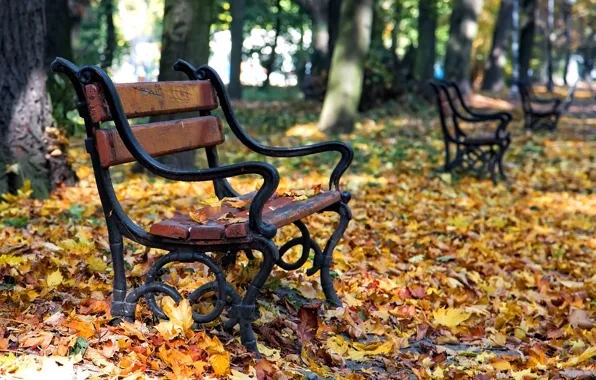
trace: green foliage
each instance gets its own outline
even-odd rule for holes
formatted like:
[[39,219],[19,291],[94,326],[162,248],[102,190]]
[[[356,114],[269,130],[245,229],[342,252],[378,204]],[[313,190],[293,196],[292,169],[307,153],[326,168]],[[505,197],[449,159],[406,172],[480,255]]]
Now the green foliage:
[[[106,48],[107,34],[107,25],[105,19],[105,6],[103,2],[94,0],[88,8],[80,26],[80,37],[79,48],[74,52],[78,62],[94,62],[99,63],[105,60],[104,52]],[[127,52],[128,47],[126,41],[124,41],[116,29],[116,48],[114,52],[114,63],[118,64],[121,60],[122,56]],[[114,9],[117,10],[117,0],[114,0]]]

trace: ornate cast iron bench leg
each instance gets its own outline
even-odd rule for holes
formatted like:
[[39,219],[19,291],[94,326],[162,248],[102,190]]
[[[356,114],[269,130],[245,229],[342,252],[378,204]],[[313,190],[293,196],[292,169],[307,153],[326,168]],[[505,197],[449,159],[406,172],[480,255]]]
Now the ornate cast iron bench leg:
[[315,250],[315,258],[313,267],[307,271],[307,275],[313,275],[318,271],[320,271],[321,286],[328,302],[334,306],[341,306],[341,301],[337,295],[333,285],[332,278],[330,273],[332,264],[332,254],[344,233],[352,217],[351,211],[346,203],[349,201],[349,195],[345,200],[327,210],[338,212],[340,219],[338,225],[328,242],[323,251]]

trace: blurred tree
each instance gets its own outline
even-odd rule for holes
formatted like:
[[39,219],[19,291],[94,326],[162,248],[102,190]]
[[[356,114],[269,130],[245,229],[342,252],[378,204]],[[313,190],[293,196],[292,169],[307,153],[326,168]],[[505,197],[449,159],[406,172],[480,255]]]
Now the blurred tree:
[[486,64],[486,68],[481,89],[495,92],[503,89],[504,85],[503,74],[504,76],[504,68],[506,61],[507,41],[507,37],[511,28],[512,22],[513,0],[501,0],[499,11],[494,30],[491,51]]
[[229,96],[233,99],[241,99],[242,95],[242,88],[240,80],[242,57],[242,53],[244,38],[244,34],[245,0],[231,0],[231,14],[232,18],[231,27],[231,58],[230,81],[228,88]]
[[[179,59],[183,59],[196,66],[207,64],[210,51],[209,46],[211,26],[216,16],[215,0],[165,0],[161,55],[158,81],[185,80],[186,76],[173,70],[174,63]],[[178,168],[192,168],[195,164],[195,158],[194,151],[189,151],[166,156],[160,159],[166,164]],[[151,122],[170,120],[177,116],[152,117]]]
[[275,9],[276,18],[274,30],[274,35],[273,42],[271,48],[271,52],[265,64],[266,78],[263,84],[263,88],[268,88],[270,84],[270,76],[274,69],[275,61],[277,57],[276,49],[277,50],[279,36],[282,26],[282,16],[283,12],[281,6],[281,0],[276,0],[276,4]]
[[0,45],[0,138],[0,193],[14,192],[22,186],[26,180],[30,180],[34,197],[47,198],[51,190],[61,183],[73,183],[75,177],[67,162],[65,152],[56,146],[55,129],[51,127],[50,107],[46,91],[47,72],[44,64],[46,39],[45,0],[30,0],[26,1],[4,1],[0,7],[0,24],[3,30]]
[[102,60],[101,67],[105,69],[111,67],[113,63],[114,58],[114,54],[116,47],[116,35],[114,23],[114,0],[102,0],[107,32],[106,35],[106,47],[104,53],[104,59]]
[[575,0],[565,0],[563,7],[563,15],[565,30],[565,62],[563,72],[563,80],[565,85],[568,85],[567,81],[567,77],[568,69],[570,61],[572,49],[572,37],[571,39],[572,26],[571,17],[573,8],[573,4]]
[[519,53],[519,80],[524,81],[528,81],[529,77],[530,64],[534,42],[536,21],[537,5],[537,0],[520,0],[521,10],[520,42]]
[[418,33],[418,41],[415,59],[415,70],[414,75],[416,80],[426,89],[425,83],[434,77],[434,65],[436,58],[436,34],[438,14],[437,9],[437,0],[419,0]]
[[450,30],[450,35],[447,47],[445,62],[445,77],[450,80],[456,81],[463,92],[467,94],[471,91],[470,78],[471,74],[470,70],[471,50],[472,44],[477,32],[478,18],[482,10],[483,0],[455,0],[454,7],[451,15]]
[[339,35],[335,48],[330,73],[328,89],[323,106],[319,123],[319,129],[326,131],[339,132],[352,132],[362,89],[364,70],[364,62],[370,46],[373,12],[373,0],[342,0]]
[[[312,23],[312,39],[313,53],[311,59],[313,75],[319,75],[323,74],[328,70],[330,61],[329,48],[330,34],[334,33],[329,31],[330,0],[293,0],[310,16]],[[340,3],[334,2],[336,8]]]

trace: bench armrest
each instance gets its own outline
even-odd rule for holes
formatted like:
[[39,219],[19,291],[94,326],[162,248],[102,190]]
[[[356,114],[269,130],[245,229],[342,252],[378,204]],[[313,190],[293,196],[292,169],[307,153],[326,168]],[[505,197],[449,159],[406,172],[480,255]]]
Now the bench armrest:
[[124,144],[136,160],[151,172],[165,178],[178,181],[209,181],[248,174],[257,174],[263,177],[264,181],[263,186],[259,189],[250,206],[249,217],[249,227],[268,238],[275,236],[277,230],[275,226],[263,223],[262,214],[265,203],[273,195],[279,183],[279,173],[271,164],[260,162],[250,162],[206,169],[173,169],[154,159],[141,146],[133,133],[123,110],[123,106],[113,83],[104,71],[94,66],[86,66],[79,71],[82,82],[91,82],[98,83],[104,88],[107,102],[117,130]]
[[533,97],[531,100],[533,102],[542,104],[555,103],[558,105],[560,103],[560,99],[552,98]]
[[339,152],[341,156],[330,177],[330,188],[335,187],[336,190],[340,191],[340,187],[339,183],[342,175],[347,170],[353,159],[354,153],[352,149],[348,144],[341,142],[329,142],[319,143],[301,147],[295,147],[285,148],[265,146],[251,138],[243,129],[237,119],[232,109],[231,105],[225,92],[225,88],[221,79],[215,70],[208,66],[202,66],[196,69],[191,65],[186,62],[179,60],[174,66],[176,70],[185,72],[191,78],[202,80],[206,79],[210,81],[215,89],[226,120],[236,137],[246,146],[257,153],[267,156],[274,157],[295,157],[306,156],[331,151]]

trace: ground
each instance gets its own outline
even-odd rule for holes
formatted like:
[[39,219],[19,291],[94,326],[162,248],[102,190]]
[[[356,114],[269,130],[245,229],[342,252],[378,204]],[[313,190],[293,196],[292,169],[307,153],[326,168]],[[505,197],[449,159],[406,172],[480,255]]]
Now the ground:
[[[260,318],[256,327],[263,360],[245,352],[236,334],[226,334],[214,323],[197,330],[190,327],[188,304],[174,305],[164,298],[172,322],[157,323],[142,303],[137,312],[137,322],[111,326],[109,310],[112,277],[107,234],[90,163],[79,142],[71,153],[80,181],[76,187],[60,189],[47,201],[31,200],[26,187],[16,196],[5,195],[0,207],[0,354],[0,376],[11,378],[229,378],[233,379],[404,378],[593,378],[596,374],[596,271],[596,118],[564,117],[557,131],[532,133],[522,130],[519,110],[509,128],[514,141],[505,161],[509,179],[495,186],[487,179],[441,173],[443,145],[434,107],[404,102],[365,113],[353,134],[338,137],[350,142],[356,151],[355,162],[341,182],[354,195],[350,205],[355,216],[334,255],[335,286],[344,304],[339,309],[325,306],[317,277],[309,278],[302,269],[291,273],[277,268],[260,296]],[[131,218],[145,227],[177,210],[188,211],[213,200],[210,184],[179,184],[131,174],[127,165],[113,171],[117,194]],[[288,146],[326,140],[315,128],[318,106],[303,103],[255,102],[237,104],[241,120],[254,137],[271,144]],[[285,188],[305,188],[324,183],[336,158],[331,155],[309,160],[269,160],[280,169]],[[145,271],[163,252],[126,242],[128,286],[141,285]],[[200,266],[170,268],[162,278],[185,293],[208,281]],[[244,289],[257,267],[242,256],[227,278],[236,289]],[[323,244],[336,220],[325,213],[307,220],[315,239]],[[252,158],[230,135],[219,153],[227,164]],[[242,192],[254,191],[259,180],[243,177],[231,181]],[[281,229],[277,242],[285,242],[297,231],[292,227]]]

